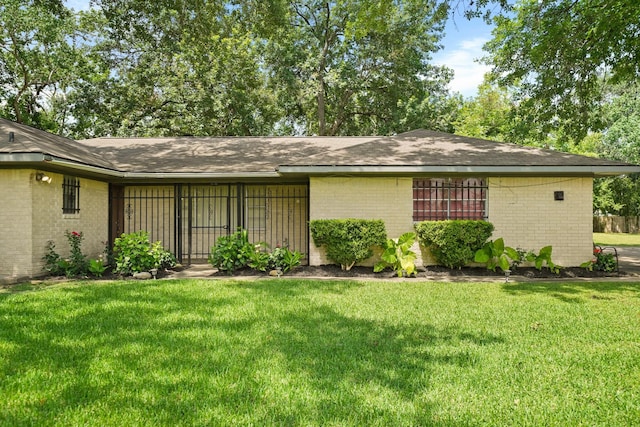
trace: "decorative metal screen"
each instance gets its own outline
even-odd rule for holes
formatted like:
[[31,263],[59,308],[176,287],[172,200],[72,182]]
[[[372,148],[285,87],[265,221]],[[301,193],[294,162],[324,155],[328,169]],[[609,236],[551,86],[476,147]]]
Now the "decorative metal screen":
[[485,180],[476,178],[433,178],[429,179],[413,179],[413,221],[459,219],[475,219],[480,220],[486,218],[487,185]]
[[[206,261],[211,249],[218,237],[235,232],[239,227],[247,230],[249,239],[253,243],[267,243],[270,247],[287,246],[306,255],[308,251],[308,185],[225,184],[199,185],[184,184],[168,186],[126,186],[121,194],[113,192],[112,206],[117,206],[119,211],[124,211],[122,217],[122,231],[127,233],[143,230],[148,232],[152,241],[160,240],[165,248],[175,254],[178,259],[185,263]],[[112,213],[112,223],[116,220],[116,215]]]

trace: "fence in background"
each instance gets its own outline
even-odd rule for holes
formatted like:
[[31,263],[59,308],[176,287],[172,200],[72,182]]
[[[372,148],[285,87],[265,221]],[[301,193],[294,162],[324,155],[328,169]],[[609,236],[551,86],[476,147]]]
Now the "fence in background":
[[640,233],[640,217],[635,216],[631,217],[615,216],[595,216],[593,219],[593,232],[610,233],[630,233],[635,234]]

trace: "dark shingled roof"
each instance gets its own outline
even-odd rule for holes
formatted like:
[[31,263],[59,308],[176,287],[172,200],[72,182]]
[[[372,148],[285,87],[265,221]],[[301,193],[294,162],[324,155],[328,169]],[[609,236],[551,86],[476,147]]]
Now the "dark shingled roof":
[[[73,140],[56,135],[24,125],[0,118],[0,153],[15,154],[41,154],[93,166],[109,169],[115,169],[112,164],[99,155],[94,154],[90,148],[80,144]],[[9,133],[13,131],[13,142],[10,142]]]
[[306,137],[160,137],[156,138],[99,138],[79,141],[112,162],[121,170],[131,172],[178,173],[196,173],[200,172],[217,173],[267,172],[274,172],[280,164],[302,160],[338,149],[343,149],[376,140],[376,137],[334,137],[330,138]]
[[[613,175],[640,171],[640,167],[624,163],[548,150],[424,130],[418,130],[394,136],[346,137],[212,137],[96,138],[77,142],[0,118],[0,161],[8,161],[4,153],[41,153],[61,161],[67,167],[68,163],[92,166],[97,174],[106,169],[112,177],[141,178],[179,176],[183,178],[211,175],[248,176],[255,174],[304,174],[347,173],[476,173],[497,174],[504,173],[533,175],[540,174],[568,173],[579,175]],[[14,132],[14,141],[9,143],[8,132]]]

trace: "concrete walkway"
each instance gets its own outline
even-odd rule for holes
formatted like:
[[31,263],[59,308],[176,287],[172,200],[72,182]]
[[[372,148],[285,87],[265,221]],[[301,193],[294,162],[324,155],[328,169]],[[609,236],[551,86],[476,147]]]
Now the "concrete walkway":
[[[625,272],[627,275],[640,276],[640,247],[635,246],[633,247],[616,247],[617,253],[618,253],[619,267],[621,272]],[[602,247],[605,253],[613,251],[608,247]]]

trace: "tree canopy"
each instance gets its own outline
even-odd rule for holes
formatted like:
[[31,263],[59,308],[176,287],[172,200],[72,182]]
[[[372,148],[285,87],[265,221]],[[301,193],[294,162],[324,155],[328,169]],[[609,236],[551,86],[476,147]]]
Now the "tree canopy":
[[543,133],[561,127],[565,135],[579,140],[590,131],[603,129],[606,124],[601,120],[600,107],[608,101],[602,82],[623,83],[635,82],[640,74],[640,8],[636,0],[518,0],[510,11],[495,18],[494,38],[487,44],[488,62],[494,66],[493,74],[502,86],[515,86],[519,91],[520,110],[531,120],[542,124]]
[[69,136],[125,135],[136,136],[166,135],[345,134],[389,134],[420,127],[449,130],[459,103],[447,90],[451,70],[430,64],[431,54],[439,49],[447,14],[447,5],[436,0],[332,0],[275,0],[267,2],[255,0],[94,0],[90,10],[77,13],[65,8],[61,0],[10,0],[0,8],[2,47],[0,66],[1,115]]

